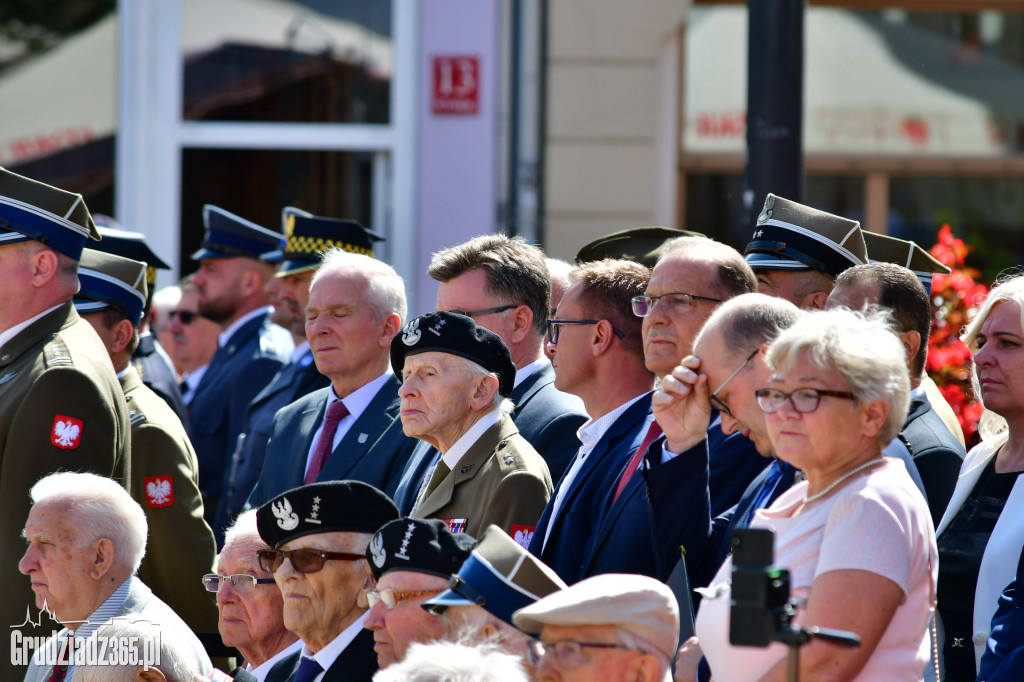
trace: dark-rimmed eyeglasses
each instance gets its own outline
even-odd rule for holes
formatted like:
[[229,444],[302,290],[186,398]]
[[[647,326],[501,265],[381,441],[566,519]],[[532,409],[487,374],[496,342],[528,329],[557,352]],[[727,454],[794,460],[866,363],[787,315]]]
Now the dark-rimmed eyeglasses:
[[660,305],[663,311],[669,315],[685,313],[693,306],[693,301],[700,301],[720,303],[721,299],[712,298],[688,293],[675,292],[656,296],[635,296],[631,301],[634,314],[639,317],[645,317],[653,311],[655,305]]
[[409,591],[396,591],[390,588],[385,588],[381,589],[373,589],[365,590],[364,594],[369,608],[373,608],[377,603],[381,603],[385,609],[390,610],[395,608],[397,604],[405,600],[411,599],[423,596],[432,596],[441,593],[445,589],[432,589]]
[[807,413],[814,412],[818,407],[822,397],[831,397],[850,400],[856,400],[852,392],[825,390],[810,388],[798,388],[788,393],[772,388],[763,388],[754,392],[762,412],[773,413],[777,411],[788,401],[795,411],[799,413]]
[[216,593],[225,582],[229,583],[238,593],[247,593],[253,591],[257,585],[276,583],[273,578],[257,578],[256,576],[245,574],[233,574],[229,575],[217,574],[205,574],[202,579],[205,589],[210,592]]
[[311,548],[301,548],[293,550],[283,550],[263,549],[257,551],[257,556],[261,569],[270,572],[276,572],[282,565],[285,559],[290,559],[293,568],[298,572],[305,574],[318,572],[322,570],[327,560],[355,561],[365,559],[365,555],[346,552],[335,552]]
[[197,311],[187,310],[173,310],[168,313],[169,321],[173,321],[176,317],[184,325],[189,325],[201,315]]
[[731,417],[732,415],[730,408],[718,395],[730,382],[734,378],[743,370],[758,353],[760,349],[756,348],[743,362],[738,368],[731,373],[715,391],[713,391],[710,397],[710,401],[715,408],[719,410],[719,412]]
[[472,311],[452,310],[450,312],[467,316],[473,318],[484,315],[491,314],[496,314],[517,308],[519,304],[510,304]]
[[559,665],[567,669],[579,668],[587,662],[583,654],[584,648],[635,650],[623,644],[611,643],[593,643],[565,640],[554,642],[544,642],[539,639],[530,639],[527,644],[527,657],[531,665],[538,667],[548,654],[552,654]]
[[[547,330],[548,339],[551,344],[557,344],[559,335],[559,327],[565,325],[590,325],[597,324],[604,320],[582,320],[560,319],[547,319]],[[625,336],[624,332],[612,327],[612,331],[617,337],[621,339]]]

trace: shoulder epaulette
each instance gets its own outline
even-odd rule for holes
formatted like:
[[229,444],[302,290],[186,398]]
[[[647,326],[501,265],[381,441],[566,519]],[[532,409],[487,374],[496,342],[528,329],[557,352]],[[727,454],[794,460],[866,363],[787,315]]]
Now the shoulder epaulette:
[[74,364],[72,358],[65,342],[60,336],[53,336],[49,342],[45,344],[44,349],[45,362],[47,367],[70,365]]

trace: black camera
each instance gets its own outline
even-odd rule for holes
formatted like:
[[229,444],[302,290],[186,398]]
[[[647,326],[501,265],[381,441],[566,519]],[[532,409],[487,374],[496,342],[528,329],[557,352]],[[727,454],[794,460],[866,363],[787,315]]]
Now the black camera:
[[735,529],[732,539],[732,553],[733,561],[731,591],[730,641],[733,645],[767,647],[772,641],[779,641],[779,635],[788,628],[797,608],[790,596],[790,571],[772,566],[774,534],[769,529]]

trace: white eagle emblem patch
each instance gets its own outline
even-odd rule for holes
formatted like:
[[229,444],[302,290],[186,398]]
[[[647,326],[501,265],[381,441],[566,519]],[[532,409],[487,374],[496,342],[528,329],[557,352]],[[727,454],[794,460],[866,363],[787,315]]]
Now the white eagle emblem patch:
[[295,529],[299,523],[299,518],[297,514],[293,512],[291,504],[286,498],[282,498],[278,503],[272,503],[271,508],[274,515],[277,519],[277,524],[282,530],[289,531]]
[[421,339],[421,331],[418,329],[420,321],[418,318],[413,320],[404,328],[403,333],[402,340],[405,345],[410,346],[414,345]]
[[386,559],[386,551],[384,547],[383,538],[379,532],[373,536],[369,545],[369,548],[373,562],[379,568],[383,567]]
[[79,444],[83,426],[83,421],[60,414],[55,414],[53,425],[51,432],[51,444],[62,449],[73,449],[77,448]]
[[144,478],[144,484],[146,499],[148,506],[157,508],[171,506],[174,501],[174,495],[172,477],[169,475],[157,476]]

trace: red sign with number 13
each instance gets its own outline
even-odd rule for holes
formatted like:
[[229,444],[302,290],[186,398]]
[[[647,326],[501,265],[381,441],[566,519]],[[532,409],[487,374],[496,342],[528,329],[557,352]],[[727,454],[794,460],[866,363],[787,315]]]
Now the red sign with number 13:
[[432,110],[434,114],[447,115],[473,115],[479,113],[479,56],[434,56],[433,61],[433,87]]

